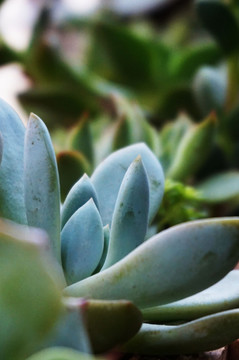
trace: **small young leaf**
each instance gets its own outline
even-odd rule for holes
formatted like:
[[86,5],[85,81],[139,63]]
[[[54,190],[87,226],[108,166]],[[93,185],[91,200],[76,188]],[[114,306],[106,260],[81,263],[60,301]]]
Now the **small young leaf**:
[[185,223],[175,226],[156,235],[142,244],[123,259],[109,268],[93,276],[66,288],[64,293],[70,296],[82,296],[97,299],[127,299],[134,302],[138,306],[142,308],[169,303],[192,295],[212,285],[228,273],[236,264],[239,258],[239,218],[230,218],[209,219]]
[[25,140],[24,169],[25,201],[28,225],[41,228],[48,233],[50,240],[50,247],[59,262],[61,262],[60,249],[60,198],[59,179],[55,155],[54,151],[48,131],[41,119],[34,115],[31,115],[27,125],[27,128]]
[[138,143],[119,150],[109,156],[97,167],[92,176],[92,182],[95,187],[98,196],[100,213],[102,217],[103,225],[111,224],[113,212],[121,183],[128,168],[134,159],[139,155],[141,156],[145,167],[149,182],[150,195],[149,218],[149,222],[151,222],[157,211],[163,195],[164,187],[164,177],[161,165],[156,157],[144,143]]
[[230,310],[205,317],[199,319],[182,325],[174,326],[143,324],[143,325],[139,333],[131,340],[127,344],[123,346],[122,350],[126,352],[148,355],[157,355],[190,354],[213,350],[220,348],[232,342],[238,338],[239,326],[239,309],[234,310]]
[[192,320],[200,317],[227,310],[239,307],[239,270],[233,270],[220,281],[207,289],[192,296],[173,303],[168,304],[143,310],[144,319],[148,322],[160,323],[174,321],[179,321]]
[[118,194],[112,219],[109,247],[105,263],[103,267],[103,270],[107,268],[123,258],[124,257],[144,241],[147,229],[148,223],[149,199],[149,185],[146,172],[140,156],[138,157],[129,167],[124,177]]
[[92,199],[91,199],[74,213],[64,227],[61,234],[62,244],[62,261],[64,270],[65,270],[67,282],[71,284],[84,278],[91,275],[96,268],[102,256],[104,239],[103,236],[103,227],[99,213]]
[[21,120],[12,108],[0,98],[0,130],[2,137],[3,150],[2,155],[2,160],[0,168],[0,181],[1,185],[0,190],[0,217],[4,217],[19,223],[24,224],[27,222],[26,217],[24,199],[24,173],[24,168],[23,161],[25,128]]
[[62,228],[63,228],[66,223],[75,212],[89,200],[92,198],[94,202],[98,209],[98,204],[97,195],[95,190],[90,179],[89,178],[85,173],[75,184],[71,189],[66,198],[62,208],[61,216]]

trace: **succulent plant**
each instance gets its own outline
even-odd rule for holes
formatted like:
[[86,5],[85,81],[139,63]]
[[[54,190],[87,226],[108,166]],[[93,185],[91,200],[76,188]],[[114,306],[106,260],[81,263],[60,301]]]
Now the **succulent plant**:
[[[233,270],[239,258],[239,217],[219,218],[193,221],[175,226],[148,238],[153,219],[158,211],[164,192],[164,174],[158,159],[144,143],[137,143],[114,152],[98,165],[90,178],[86,175],[79,179],[70,191],[60,209],[60,187],[56,159],[48,131],[41,119],[34,115],[30,116],[26,129],[14,111],[1,100],[0,127],[2,143],[2,161],[0,166],[1,186],[0,216],[21,224],[15,224],[16,229],[23,226],[34,241],[34,228],[42,228],[48,235],[48,245],[45,271],[52,278],[58,289],[62,286],[64,299],[58,319],[52,322],[44,341],[39,341],[38,349],[63,346],[86,352],[103,352],[119,343],[122,351],[150,354],[188,353],[218,348],[236,339],[239,333],[239,317],[238,272]],[[39,359],[51,356],[53,350],[42,350],[31,358]],[[16,231],[12,236],[17,244]],[[138,333],[143,317],[145,322]],[[0,293],[0,301],[4,298],[4,293]],[[4,265],[8,261],[6,252]],[[6,233],[3,226],[2,233]]]

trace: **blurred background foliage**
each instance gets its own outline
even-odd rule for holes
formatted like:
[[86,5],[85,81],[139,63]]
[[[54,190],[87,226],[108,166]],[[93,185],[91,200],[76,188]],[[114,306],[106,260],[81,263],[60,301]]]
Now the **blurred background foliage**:
[[[98,1],[93,12],[83,16],[66,6],[64,1],[28,1],[37,8],[28,45],[20,50],[10,45],[2,35],[0,42],[0,65],[19,63],[30,84],[26,91],[18,93],[18,100],[26,112],[35,112],[45,121],[53,137],[60,174],[63,200],[73,183],[85,172],[91,174],[96,164],[113,151],[124,146],[142,141],[147,143],[162,163],[167,178],[163,205],[154,224],[160,229],[184,221],[203,217],[238,214],[239,196],[239,63],[239,6],[237,0],[164,0],[132,1],[118,0]],[[0,3],[3,9],[12,0],[5,0]]]

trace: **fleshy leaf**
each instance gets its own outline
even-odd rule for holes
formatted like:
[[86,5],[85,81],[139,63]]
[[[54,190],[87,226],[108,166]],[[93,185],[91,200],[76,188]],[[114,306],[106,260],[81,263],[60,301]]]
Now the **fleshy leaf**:
[[72,151],[62,151],[57,154],[57,161],[59,172],[61,187],[61,197],[62,201],[64,201],[68,193],[72,187],[84,173],[90,173],[90,164],[82,153],[76,151],[70,150]]
[[85,318],[88,332],[94,352],[101,353],[109,350],[118,345],[122,344],[135,335],[138,331],[142,323],[142,315],[135,305],[128,301],[123,300],[115,301],[87,300],[85,307]]
[[103,265],[104,265],[108,250],[110,237],[110,230],[109,225],[105,225],[103,228],[104,234],[104,246],[103,251],[100,262],[99,263],[95,271],[95,273],[99,272],[102,269]]
[[103,227],[99,213],[92,199],[91,199],[74,213],[64,227],[61,234],[62,244],[62,261],[68,283],[73,283],[91,275],[96,268],[101,258],[103,250]]
[[143,310],[143,315],[147,322],[154,322],[156,323],[168,321],[175,321],[190,320],[215,313],[239,307],[239,270],[235,270],[230,272],[227,276],[217,283],[207,289],[192,296],[173,303],[168,304]]
[[0,339],[1,359],[5,360],[12,359],[22,359],[37,347],[51,329],[58,318],[62,309],[60,285],[53,276],[53,266],[50,274],[46,259],[44,249],[46,245],[46,235],[43,231],[8,222],[3,222],[1,219],[0,224],[0,310],[0,329],[1,335]]
[[91,198],[93,199],[96,206],[98,207],[98,202],[96,192],[89,177],[85,174],[84,174],[75,184],[71,189],[66,198],[62,208],[61,216],[62,228],[63,228],[66,223],[75,212],[82,206]]
[[25,128],[21,120],[12,108],[0,98],[0,130],[4,147],[2,155],[2,160],[0,170],[0,181],[1,185],[0,190],[0,216],[4,217],[22,224],[26,224],[27,221],[25,211],[23,183],[24,171],[23,159],[24,155],[24,142]]
[[229,172],[221,173],[213,176],[198,185],[197,189],[201,196],[201,198],[210,203],[218,203],[226,201],[232,200],[239,197],[239,172],[235,171],[231,171]]
[[237,263],[239,256],[239,218],[222,218],[218,219],[209,219],[185,223],[170,228],[153,237],[145,242],[120,261],[104,271],[89,278],[68,287],[64,290],[68,296],[82,296],[97,299],[126,299],[134,302],[136,306],[143,308],[169,303],[192,295],[212,285],[228,273]]
[[41,228],[48,233],[50,240],[50,247],[60,263],[60,200],[59,179],[56,161],[54,151],[48,131],[41,119],[34,115],[31,115],[28,121],[25,142],[24,167],[25,195],[25,201],[28,225]]
[[199,319],[182,325],[174,326],[144,324],[138,334],[124,346],[122,350],[126,352],[149,355],[165,355],[198,353],[200,352],[214,350],[224,346],[232,342],[238,338],[239,326],[239,309],[234,310],[230,310],[205,317]]
[[92,176],[92,181],[97,193],[99,202],[99,207],[102,219],[104,225],[111,224],[112,217],[120,186],[124,176],[128,168],[134,159],[139,155],[141,156],[148,176],[150,193],[149,222],[151,222],[157,211],[163,195],[164,187],[164,177],[161,165],[158,160],[148,147],[143,143],[138,143],[119,150],[109,156],[97,167]]
[[3,151],[3,138],[1,132],[0,133],[0,165],[2,161]]
[[197,125],[191,128],[185,135],[180,143],[173,161],[170,168],[168,169],[167,176],[172,179],[177,180],[183,180],[194,174],[198,170],[209,153],[211,149],[211,145],[215,132],[216,118],[214,113],[211,113],[204,121]]
[[103,269],[107,268],[120,260],[143,242],[146,234],[148,223],[149,199],[149,185],[146,172],[140,156],[139,156],[129,167],[123,179],[116,202],[112,220],[109,247],[105,263]]
[[100,358],[96,357],[83,353],[70,349],[63,347],[54,347],[54,348],[43,350],[27,358],[26,360],[96,360],[100,360]]

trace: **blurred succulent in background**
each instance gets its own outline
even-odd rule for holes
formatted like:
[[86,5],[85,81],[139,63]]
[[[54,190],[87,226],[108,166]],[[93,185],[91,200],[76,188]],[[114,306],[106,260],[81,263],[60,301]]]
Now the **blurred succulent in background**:
[[[19,359],[38,349],[39,353],[29,359],[40,359],[60,353],[74,359],[74,352],[65,349],[70,348],[86,353],[106,351],[117,345],[123,351],[150,354],[190,353],[218,348],[236,339],[239,331],[238,294],[238,272],[232,270],[239,259],[239,218],[228,218],[199,220],[177,225],[151,237],[151,225],[161,203],[164,191],[164,177],[162,168],[157,158],[144,143],[134,144],[114,152],[98,165],[90,178],[86,175],[77,181],[68,193],[60,211],[60,191],[58,169],[50,137],[45,124],[36,115],[31,115],[26,128],[13,110],[1,100],[0,121],[2,159],[0,168],[1,188],[0,216],[18,223],[41,229],[47,233],[49,240],[48,246],[39,260],[44,263],[44,271],[34,267],[39,274],[39,282],[43,277],[41,296],[45,296],[43,318],[38,303],[31,302],[31,310],[39,312],[39,319],[50,323],[46,328],[48,333],[34,341],[30,350],[27,345],[28,332],[19,346],[24,356],[19,352]],[[20,230],[24,229],[23,237],[34,243],[37,231],[24,225],[10,224],[7,231],[4,222],[1,227],[3,234],[10,232],[13,243],[18,247]],[[26,264],[26,280],[29,272],[29,293],[31,289],[32,266],[25,256],[22,261]],[[3,255],[2,267],[6,262],[10,271],[16,252],[10,252],[13,260],[9,263],[8,250]],[[15,290],[6,285],[0,296],[2,302],[5,298],[5,290],[11,297]],[[27,323],[26,328],[33,335],[39,325],[35,319],[32,327]],[[16,301],[26,310],[25,303],[19,294]],[[184,320],[184,325],[171,325],[166,323]],[[13,304],[13,308],[19,316],[25,313]],[[59,296],[59,289],[64,287],[62,302]],[[54,308],[55,317],[51,315],[53,303],[60,304]],[[19,334],[12,333],[12,338],[16,342]],[[6,352],[12,350],[5,341]],[[147,324],[147,322],[157,322],[164,325]],[[143,317],[145,322],[138,333]],[[48,282],[56,285],[50,286],[48,295]],[[3,327],[6,321],[3,313]]]

